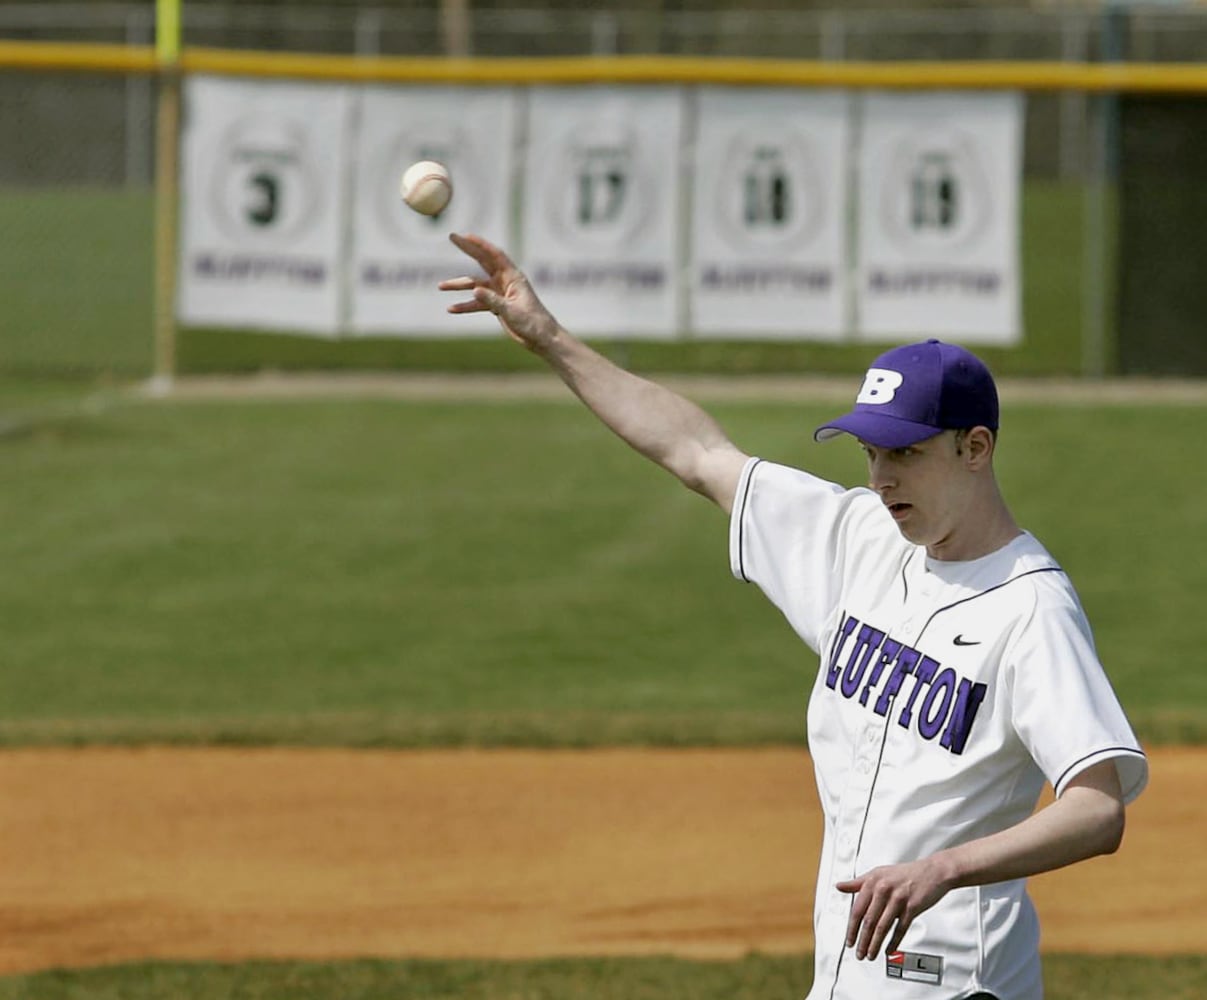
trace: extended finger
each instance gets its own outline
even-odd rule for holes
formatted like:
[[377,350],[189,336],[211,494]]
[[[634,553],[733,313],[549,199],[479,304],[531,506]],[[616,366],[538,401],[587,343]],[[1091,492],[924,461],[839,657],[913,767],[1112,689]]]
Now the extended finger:
[[437,287],[441,290],[448,291],[466,291],[474,289],[477,285],[481,283],[482,279],[469,276],[463,276],[451,279],[447,279],[440,281]]
[[[879,930],[879,925],[886,915],[885,908],[888,899],[880,893],[872,893],[861,919],[862,930],[858,935],[858,945],[856,951],[857,958],[862,959],[870,953],[874,955],[875,951],[871,947]],[[849,931],[849,944],[856,944],[854,932]]]
[[886,947],[886,951],[890,953],[899,950],[906,932],[912,922],[912,918],[907,914],[903,914],[898,917],[895,930]]
[[865,946],[862,942],[860,958],[874,958],[879,954],[881,946],[895,923],[900,924],[900,917],[894,908],[885,908],[882,912],[874,927],[869,923],[865,923],[865,937],[871,936]]
[[447,306],[447,312],[457,314],[471,313],[489,311],[489,307],[475,299],[471,299],[454,303]]
[[505,304],[505,299],[487,286],[480,283],[475,283],[473,290],[474,299],[455,303],[447,308],[449,312],[462,313],[489,311],[496,314],[501,312]]
[[[852,904],[849,916],[846,943],[847,947],[852,947],[856,944],[860,927],[864,919],[867,910],[872,901],[871,893],[855,889],[845,889],[841,891],[857,892]],[[845,884],[839,883],[840,888]],[[844,883],[849,885],[855,885],[852,883]]]
[[478,262],[489,275],[514,267],[509,257],[499,248],[477,235],[451,233],[449,238],[458,248]]

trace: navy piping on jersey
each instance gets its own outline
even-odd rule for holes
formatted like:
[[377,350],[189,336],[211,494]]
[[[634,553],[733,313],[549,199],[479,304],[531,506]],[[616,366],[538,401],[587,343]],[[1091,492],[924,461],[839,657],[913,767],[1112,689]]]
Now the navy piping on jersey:
[[744,582],[750,582],[744,571],[744,526],[745,520],[744,515],[747,504],[755,470],[763,460],[756,458],[747,475],[745,487],[738,511],[738,548],[739,574]]
[[[869,806],[882,763],[887,743],[888,726],[884,726],[874,775],[869,793]],[[838,960],[835,967],[835,971],[830,993],[830,1000],[833,1000],[833,995],[836,988],[843,961],[848,950],[844,940],[844,947],[840,950]],[[857,861],[860,852],[866,827],[869,810],[865,808],[864,814],[856,844],[855,855]],[[851,904],[853,908],[855,896],[851,896]]]
[[1114,755],[1116,751],[1123,752],[1146,759],[1146,755],[1132,747],[1116,746],[1099,749],[1084,756],[1065,769],[1056,782],[1056,787],[1060,786],[1068,775],[1087,759],[1104,754],[1110,754]]
[[1049,566],[1025,572],[1002,583],[973,595],[959,600],[940,608],[933,612],[917,635],[918,641],[929,626],[939,614],[965,603],[972,601],[1004,587],[1016,581],[1035,574],[1051,572],[1064,573],[1060,566]]
[[[985,590],[942,607],[933,612],[913,641],[918,642],[929,626],[939,614],[958,606],[993,592],[1027,576],[1048,572],[1064,572],[1058,565],[1028,571]],[[880,750],[868,795],[860,830],[855,849],[856,869],[858,871],[858,862],[871,804],[874,798],[876,785],[882,765],[890,726],[886,725],[882,732]],[[830,992],[831,1000],[836,989],[844,957],[847,951],[844,928],[844,940],[835,969]],[[885,716],[891,715],[896,698],[895,694]],[[855,900],[852,896],[852,907]],[[904,567],[902,573],[904,581]]]
[[916,548],[906,560],[901,569],[901,576],[903,587],[903,603],[908,601],[909,595],[909,585],[907,573],[908,568],[913,559],[921,548]]

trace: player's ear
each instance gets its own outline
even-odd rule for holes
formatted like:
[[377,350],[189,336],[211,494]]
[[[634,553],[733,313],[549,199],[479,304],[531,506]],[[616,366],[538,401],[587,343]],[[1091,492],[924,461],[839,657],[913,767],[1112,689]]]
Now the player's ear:
[[992,431],[983,426],[978,426],[964,432],[961,444],[965,459],[970,469],[975,471],[988,466],[991,461],[995,446],[995,439]]

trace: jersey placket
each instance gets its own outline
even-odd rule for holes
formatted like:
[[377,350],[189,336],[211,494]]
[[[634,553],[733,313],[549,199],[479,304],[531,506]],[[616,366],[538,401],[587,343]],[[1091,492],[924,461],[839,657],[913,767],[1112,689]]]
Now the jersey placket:
[[[847,956],[844,944],[850,910],[854,897],[833,888],[835,882],[860,875],[859,854],[865,836],[890,721],[894,718],[895,695],[884,716],[871,714],[853,741],[851,760],[835,826],[830,880],[826,888],[828,897],[818,932],[838,946],[826,950],[817,970],[837,985],[837,977],[843,960],[854,961],[854,955]],[[924,570],[912,584],[902,611],[902,619],[886,638],[908,645],[916,645],[930,618],[941,582]]]

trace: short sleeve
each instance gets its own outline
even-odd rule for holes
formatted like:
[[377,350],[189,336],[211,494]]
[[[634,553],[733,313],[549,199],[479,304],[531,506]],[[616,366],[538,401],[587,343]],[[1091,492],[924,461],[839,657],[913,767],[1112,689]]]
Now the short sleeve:
[[1061,573],[1062,584],[1053,584],[1050,577],[1037,589],[1036,604],[1008,658],[1006,666],[1012,679],[1012,719],[1015,730],[1059,796],[1076,775],[1104,760],[1115,761],[1125,802],[1133,801],[1146,786],[1148,775],[1147,761],[1095,651],[1089,625],[1070,586]]
[[756,583],[774,605],[782,611],[799,635],[816,651],[822,626],[840,601],[842,584],[851,560],[851,549],[859,545],[874,546],[883,533],[884,522],[893,530],[892,544],[901,544],[894,525],[884,516],[883,505],[868,490],[849,490],[805,472],[754,458],[747,462],[740,479],[730,520],[730,569],[739,580]]

